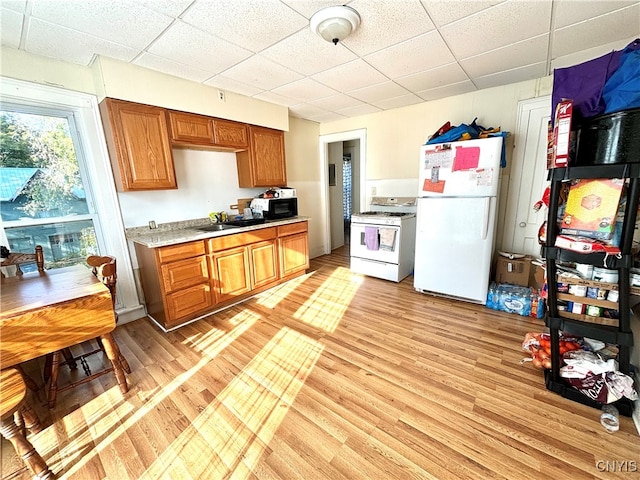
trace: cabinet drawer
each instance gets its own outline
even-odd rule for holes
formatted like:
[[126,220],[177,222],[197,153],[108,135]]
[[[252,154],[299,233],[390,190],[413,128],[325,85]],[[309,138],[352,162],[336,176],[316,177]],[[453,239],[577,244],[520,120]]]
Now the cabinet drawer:
[[276,227],[272,227],[270,228],[264,228],[243,233],[229,235],[213,238],[208,240],[208,252],[210,253],[249,244],[276,238]]
[[175,323],[176,320],[186,317],[191,316],[212,306],[212,301],[211,292],[209,284],[201,284],[179,291],[166,295],[167,314],[169,320],[168,323]]
[[208,282],[209,278],[206,256],[203,255],[198,257],[167,263],[161,266],[163,286],[166,293],[172,292],[195,285]]
[[304,222],[300,222],[278,226],[278,235],[279,237],[308,231],[307,221],[302,221]]
[[205,245],[204,241],[198,241],[158,248],[157,254],[159,262],[162,263],[178,260],[189,258],[205,254]]

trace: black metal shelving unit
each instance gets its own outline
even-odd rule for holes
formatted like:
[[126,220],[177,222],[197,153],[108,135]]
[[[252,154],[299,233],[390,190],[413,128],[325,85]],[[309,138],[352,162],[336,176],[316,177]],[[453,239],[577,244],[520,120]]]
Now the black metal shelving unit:
[[[548,291],[548,305],[545,322],[550,331],[552,368],[545,372],[546,388],[564,397],[595,408],[601,408],[601,404],[594,401],[565,382],[560,376],[559,370],[562,365],[562,358],[559,352],[559,331],[587,337],[619,345],[618,363],[620,372],[630,374],[630,354],[633,343],[633,336],[630,326],[631,317],[629,272],[633,264],[632,244],[640,194],[640,163],[630,163],[557,168],[549,171],[549,179],[551,183],[547,225],[547,247],[544,248],[547,267]],[[629,187],[626,193],[626,205],[620,245],[621,254],[616,256],[599,253],[582,254],[554,246],[558,233],[557,214],[562,183],[575,179],[595,179],[598,178],[620,178],[629,179]],[[558,296],[557,287],[557,268],[555,263],[559,261],[568,261],[619,270],[618,288],[619,292],[618,305],[619,318],[617,327],[592,323],[560,316],[557,307]],[[633,409],[633,403],[624,397],[615,404],[622,415],[631,416]]]

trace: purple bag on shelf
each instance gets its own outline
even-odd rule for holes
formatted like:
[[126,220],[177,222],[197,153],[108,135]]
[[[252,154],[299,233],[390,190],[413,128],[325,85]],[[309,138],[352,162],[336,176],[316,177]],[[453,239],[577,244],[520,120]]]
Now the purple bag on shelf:
[[577,65],[564,68],[554,69],[551,117],[554,122],[556,106],[563,99],[571,99],[573,103],[573,118],[587,118],[601,114],[605,111],[605,105],[601,95],[605,84],[610,77],[617,69],[620,63],[622,51],[613,51],[602,56]]

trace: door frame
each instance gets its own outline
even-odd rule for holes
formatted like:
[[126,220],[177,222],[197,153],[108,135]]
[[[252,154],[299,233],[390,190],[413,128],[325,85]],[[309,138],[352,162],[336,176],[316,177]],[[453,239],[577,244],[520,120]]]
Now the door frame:
[[349,141],[350,140],[359,140],[359,174],[360,194],[358,200],[360,210],[366,202],[366,193],[365,188],[366,174],[366,129],[359,129],[357,130],[347,131],[338,133],[322,135],[319,137],[320,173],[320,180],[321,184],[320,193],[320,208],[324,213],[324,224],[326,226],[322,243],[322,254],[329,254],[331,250],[330,213],[329,196],[328,167],[329,163],[328,145],[332,143]]

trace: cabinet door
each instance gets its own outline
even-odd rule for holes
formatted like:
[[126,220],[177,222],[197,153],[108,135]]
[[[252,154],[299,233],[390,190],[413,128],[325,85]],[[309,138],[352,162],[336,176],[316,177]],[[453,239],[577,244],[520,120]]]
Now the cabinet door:
[[164,291],[168,293],[202,283],[209,283],[209,276],[206,258],[204,255],[199,257],[169,263],[161,265],[161,274],[163,283]]
[[306,270],[309,266],[308,243],[308,233],[304,232],[279,238],[280,275],[283,278],[300,272]]
[[214,133],[214,141],[216,146],[221,147],[245,149],[249,147],[247,125],[242,123],[219,119],[214,119],[213,123]]
[[177,188],[172,152],[170,146],[166,115],[163,108],[106,98],[101,105],[101,112],[116,181],[117,188],[122,191],[173,189]]
[[249,130],[250,147],[248,151],[237,153],[237,161],[239,186],[243,188],[286,186],[286,173],[284,143],[284,132],[272,129],[250,125]]
[[173,145],[177,145],[214,146],[213,118],[205,116],[181,112],[169,111],[169,117],[171,129],[171,141]]
[[249,246],[249,253],[251,262],[252,278],[253,288],[258,288],[278,281],[278,263],[277,248],[275,240],[270,241],[262,242]]
[[250,267],[247,247],[239,247],[215,253],[211,256],[212,260],[214,273],[213,286],[216,296],[216,303],[220,303],[251,291]]
[[167,323],[166,327],[170,327],[183,320],[196,317],[199,312],[203,313],[213,305],[210,285],[207,283],[198,285],[171,293],[166,296],[167,314]]

